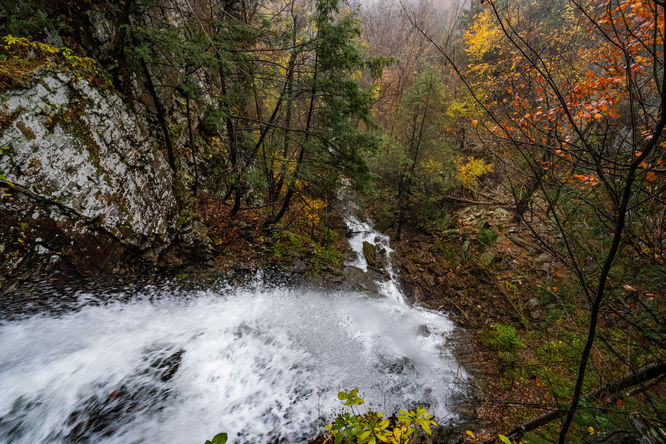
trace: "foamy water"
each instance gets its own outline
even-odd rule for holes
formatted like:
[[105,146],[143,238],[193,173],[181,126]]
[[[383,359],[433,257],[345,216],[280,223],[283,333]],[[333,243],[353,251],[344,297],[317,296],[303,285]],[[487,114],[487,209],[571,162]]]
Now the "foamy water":
[[441,422],[453,418],[451,403],[465,376],[445,344],[455,326],[443,316],[407,305],[398,297],[373,298],[359,293],[268,286],[259,281],[241,288],[222,288],[200,291],[146,289],[135,295],[101,300],[94,294],[80,294],[78,305],[57,315],[44,314],[0,323],[0,442],[34,443],[49,442],[141,443],[146,442],[201,443],[221,431],[228,432],[232,443],[307,442],[340,407],[336,392],[358,387],[367,407],[389,412],[416,404],[427,404]]

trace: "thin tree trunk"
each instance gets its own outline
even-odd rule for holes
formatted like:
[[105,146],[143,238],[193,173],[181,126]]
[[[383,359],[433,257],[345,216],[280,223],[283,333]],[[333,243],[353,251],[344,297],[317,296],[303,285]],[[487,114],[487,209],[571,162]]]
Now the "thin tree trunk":
[[[586,343],[582,353],[577,378],[574,388],[573,397],[559,435],[558,444],[563,444],[578,404],[581,393],[588,359],[594,341],[600,306],[604,296],[605,288],[610,271],[620,247],[623,236],[629,202],[632,196],[632,187],[636,177],[636,173],[640,165],[655,148],[663,133],[666,122],[666,76],[662,76],[662,86],[659,109],[660,113],[659,119],[651,138],[643,150],[635,150],[636,154],[640,153],[632,163],[627,175],[615,225],[613,240],[600,274],[597,291],[593,302],[590,323]],[[632,80],[630,69],[627,76],[630,99],[632,94]],[[666,5],[655,1],[655,10],[658,11],[657,4],[661,6],[662,11],[666,11]],[[666,21],[662,30],[666,33]]]
[[[293,104],[293,70],[290,71],[287,81],[287,105],[285,121],[285,131],[283,143],[283,159],[286,159],[289,154],[290,144],[290,132],[289,130],[292,124]],[[280,172],[278,175],[278,181],[275,185],[271,197],[271,201],[277,201],[283,184],[285,175],[285,165],[284,161],[280,168]]]
[[629,202],[632,195],[632,187],[635,180],[638,167],[653,150],[663,131],[666,120],[664,113],[666,101],[666,96],[662,96],[662,116],[653,137],[648,145],[632,164],[628,173],[615,225],[613,240],[603,266],[599,279],[597,290],[593,301],[588,332],[586,342],[582,353],[572,399],[559,435],[558,444],[563,444],[580,399],[587,364],[594,341],[598,319],[599,310],[604,297],[605,289],[609,275],[622,241]]
[[[235,217],[240,208],[240,200],[239,183],[240,179],[238,169],[238,143],[233,121],[230,115],[230,107],[228,103],[229,98],[227,97],[228,91],[226,85],[226,76],[222,67],[218,68],[221,83],[222,103],[226,115],[225,120],[225,125],[229,142],[230,161],[232,169],[232,181],[230,189],[226,194],[223,200],[227,200],[232,193],[234,196],[234,204],[230,213],[231,217]],[[218,54],[218,60],[220,59]]]
[[188,127],[188,135],[190,148],[192,152],[192,157],[194,169],[194,176],[193,193],[196,198],[198,191],[198,184],[199,180],[198,173],[198,166],[196,154],[196,150],[194,145],[194,141],[190,109],[190,100],[189,96],[186,96],[186,108]]
[[305,147],[309,141],[311,132],[310,133],[312,119],[314,108],[317,84],[318,70],[318,58],[315,54],[313,79],[308,113],[306,122],[305,133],[305,141],[301,145],[294,172],[290,182],[288,190],[280,210],[275,216],[268,219],[265,223],[265,225],[275,224],[283,217],[287,210],[294,193],[296,183],[305,152]]
[[[634,371],[596,390],[586,394],[585,398],[591,401],[599,400],[606,395],[610,395],[618,393],[625,389],[638,385],[642,385],[649,381],[662,376],[666,373],[666,363],[661,362],[648,365]],[[564,416],[566,413],[566,409],[557,409],[543,414],[531,420],[516,427],[505,435],[510,438],[517,438],[523,434],[529,432]]]
[[144,58],[142,57],[139,59],[146,82],[146,86],[155,106],[158,120],[160,126],[162,131],[167,151],[169,165],[174,172],[176,171],[175,156],[174,157],[173,147],[169,132],[164,109],[156,92],[148,66]]
[[396,232],[396,237],[399,241],[401,234],[402,228],[404,221],[404,213],[408,205],[410,195],[410,191],[412,179],[415,169],[423,136],[424,126],[429,104],[429,96],[426,101],[420,125],[418,137],[415,142],[414,147],[411,153],[411,158],[412,162],[408,173],[406,176],[404,186],[399,189],[398,200],[399,209],[398,214],[398,220]]
[[118,21],[118,32],[114,40],[113,49],[118,64],[119,78],[119,88],[128,99],[131,99],[132,95],[131,76],[125,52],[127,32],[126,27],[130,25],[130,13],[133,0],[126,0],[123,5]]

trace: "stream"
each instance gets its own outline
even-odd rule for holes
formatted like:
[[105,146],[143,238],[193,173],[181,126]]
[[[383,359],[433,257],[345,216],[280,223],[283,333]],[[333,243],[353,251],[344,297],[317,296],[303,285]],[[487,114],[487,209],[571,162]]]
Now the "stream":
[[[456,422],[455,406],[464,391],[467,375],[452,356],[453,323],[441,315],[406,303],[390,260],[386,260],[386,269],[377,283],[378,294],[271,285],[259,272],[253,281],[241,287],[221,286],[205,290],[147,287],[131,294],[117,291],[114,297],[92,293],[76,293],[76,303],[64,309],[0,321],[0,442],[16,443],[69,442],[120,443],[202,443],[220,431],[229,433],[231,443],[308,442],[341,407],[336,392],[358,387],[360,396],[366,400],[364,407],[392,413],[397,409],[425,404],[441,423]],[[369,242],[388,257],[392,253],[388,238],[354,217],[348,217],[349,242],[357,257],[350,265],[367,272],[368,265],[363,254],[363,242]]]

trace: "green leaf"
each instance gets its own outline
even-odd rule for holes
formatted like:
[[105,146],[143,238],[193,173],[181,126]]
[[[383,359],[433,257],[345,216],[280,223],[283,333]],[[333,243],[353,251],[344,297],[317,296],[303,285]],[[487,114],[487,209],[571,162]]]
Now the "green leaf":
[[574,416],[573,421],[574,423],[582,426],[586,426],[588,425],[590,421],[590,417],[586,415],[578,415]]
[[204,443],[207,444],[224,444],[228,441],[228,437],[227,433],[219,433],[213,437],[212,441],[208,440]]
[[417,419],[418,422],[421,426],[428,434],[429,435],[431,435],[431,431],[429,422],[420,418]]
[[595,419],[598,424],[603,426],[607,425],[609,421],[606,417],[600,416],[595,416]]
[[512,444],[509,438],[504,435],[500,434],[498,434],[499,439],[505,444]]
[[220,433],[213,438],[213,444],[224,444],[227,442],[228,438],[228,434],[226,433]]
[[347,398],[347,393],[343,392],[345,391],[340,391],[337,396],[339,400],[346,400]]

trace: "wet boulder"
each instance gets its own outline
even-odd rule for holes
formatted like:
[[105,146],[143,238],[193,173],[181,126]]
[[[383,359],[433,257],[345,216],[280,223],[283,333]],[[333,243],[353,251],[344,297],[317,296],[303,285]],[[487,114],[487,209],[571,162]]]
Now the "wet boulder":
[[344,270],[344,280],[351,288],[358,289],[374,294],[378,294],[378,287],[377,283],[380,277],[379,274],[371,270],[365,273],[362,269],[352,266],[347,266]]
[[370,243],[364,240],[363,245],[363,254],[369,266],[375,269],[383,269],[383,265],[380,259],[379,260],[380,253],[377,249],[376,245]]

